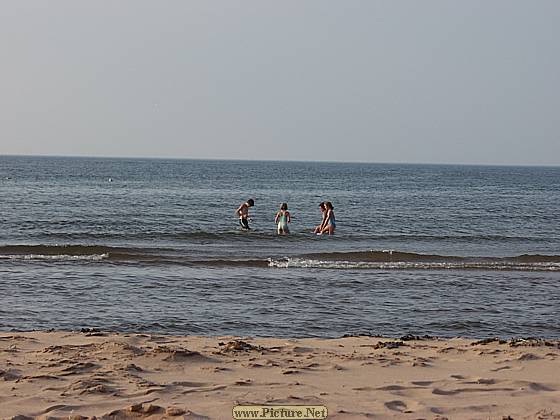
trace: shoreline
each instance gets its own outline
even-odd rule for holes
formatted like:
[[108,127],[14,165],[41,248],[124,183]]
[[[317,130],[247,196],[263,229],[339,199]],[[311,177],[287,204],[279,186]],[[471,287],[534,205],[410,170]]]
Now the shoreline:
[[180,336],[138,333],[117,333],[88,329],[78,332],[66,331],[0,332],[0,419],[22,416],[45,418],[93,417],[102,418],[168,418],[213,419],[232,418],[232,407],[245,404],[327,406],[329,419],[358,418],[492,419],[517,418],[560,419],[560,339],[489,339],[445,338],[409,335],[398,338],[356,335],[337,338],[305,338]]
[[152,336],[176,338],[199,338],[216,339],[226,337],[233,337],[237,339],[260,340],[274,339],[285,340],[336,340],[350,338],[368,338],[384,340],[405,341],[424,341],[428,340],[441,341],[451,340],[482,341],[496,341],[506,343],[525,341],[538,341],[556,343],[560,344],[560,336],[529,335],[525,334],[513,335],[452,335],[412,334],[412,333],[389,335],[381,335],[365,332],[351,332],[335,336],[321,336],[303,335],[299,336],[269,335],[194,334],[183,334],[129,330],[107,330],[96,327],[83,327],[79,329],[56,329],[52,328],[38,329],[19,329],[13,328],[5,330],[0,330],[0,338],[7,335],[20,334],[43,334],[47,333],[64,334],[81,334],[85,336],[105,336],[109,335],[126,336]]

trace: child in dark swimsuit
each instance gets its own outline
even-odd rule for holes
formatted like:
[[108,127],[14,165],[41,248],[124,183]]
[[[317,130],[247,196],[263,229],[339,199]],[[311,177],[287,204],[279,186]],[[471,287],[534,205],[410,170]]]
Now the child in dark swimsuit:
[[245,203],[241,204],[237,210],[236,209],[236,213],[239,217],[239,221],[240,225],[243,230],[250,230],[250,228],[248,223],[249,217],[249,207],[253,207],[254,205],[254,200],[252,199],[248,199]]
[[321,233],[326,224],[326,211],[325,202],[321,202],[319,205],[322,215],[322,219],[320,225],[316,226],[315,230],[314,228],[314,233],[318,234],[322,234]]
[[325,202],[326,212],[326,221],[320,233],[322,234],[326,233],[330,235],[333,235],[335,231],[336,227],[336,221],[334,212],[334,208],[331,202]]

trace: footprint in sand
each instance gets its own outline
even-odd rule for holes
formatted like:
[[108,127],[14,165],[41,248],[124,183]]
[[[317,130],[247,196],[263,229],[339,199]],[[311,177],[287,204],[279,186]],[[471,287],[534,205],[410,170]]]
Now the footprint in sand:
[[409,413],[413,411],[409,410],[408,411],[408,406],[403,401],[397,400],[392,400],[394,401],[385,402],[384,404],[388,409],[399,412],[404,413]]
[[557,389],[543,384],[542,383],[523,381],[517,381],[513,383],[522,389],[528,388],[533,391],[542,392],[542,391],[547,392],[552,392],[557,391]]
[[432,390],[432,394],[437,395],[442,395],[451,396],[466,393],[482,393],[493,392],[491,393],[498,392],[508,392],[515,391],[515,388],[507,388],[461,388],[446,390],[439,388],[435,388]]
[[15,381],[19,379],[20,379],[21,375],[16,371],[11,369],[7,370],[0,370],[0,378],[4,380],[5,381]]
[[418,386],[424,387],[429,386],[434,383],[432,382],[434,381],[412,381],[411,384]]
[[503,370],[512,369],[512,367],[510,366],[501,366],[503,367],[494,368],[496,369],[491,369],[491,371],[496,372]]
[[524,353],[526,354],[522,354],[519,358],[516,359],[519,361],[528,361],[539,360],[543,358],[532,353]]

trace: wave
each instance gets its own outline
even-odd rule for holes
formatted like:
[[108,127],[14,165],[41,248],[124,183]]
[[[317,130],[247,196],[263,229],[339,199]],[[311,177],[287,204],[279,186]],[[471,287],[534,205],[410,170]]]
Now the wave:
[[25,261],[29,260],[58,261],[102,261],[114,263],[139,263],[157,265],[171,265],[204,266],[216,267],[241,266],[268,267],[267,259],[254,259],[244,260],[216,258],[212,259],[196,259],[172,248],[141,248],[94,245],[6,245],[0,247],[0,260],[14,260]]
[[463,263],[453,262],[369,262],[329,261],[315,260],[296,258],[288,258],[284,260],[269,260],[269,266],[279,268],[307,268],[330,269],[361,269],[394,270],[483,270],[525,271],[560,271],[560,263],[522,263],[500,262],[465,262]]
[[490,270],[539,271],[560,271],[560,256],[554,255],[531,255],[527,254],[511,257],[471,257],[449,256],[430,254],[422,254],[389,250],[379,251],[372,250],[364,252],[340,252],[309,254],[303,256],[289,257],[281,259],[269,259],[269,266],[279,268],[310,268],[333,269],[375,269],[379,270],[412,269],[426,269],[465,270],[469,269]]
[[452,256],[433,254],[424,254],[391,250],[370,250],[368,251],[334,252],[322,253],[312,253],[303,255],[303,257],[316,259],[354,261],[365,262],[464,262],[473,261],[480,262],[484,261],[489,262],[494,262],[498,261],[503,262],[544,263],[548,262],[555,263],[560,263],[560,255],[523,254],[518,256],[508,257],[481,256],[475,257]]
[[215,257],[202,258],[193,256],[172,248],[140,248],[93,245],[0,245],[0,260],[37,261],[92,261],[117,263],[134,263],[150,265],[181,265],[197,267],[223,268],[232,267],[322,269],[339,269],[343,270],[356,269],[383,270],[451,270],[503,270],[526,271],[560,271],[560,255],[525,254],[511,257],[498,257],[488,256],[472,257],[414,253],[391,250],[380,250],[312,253],[288,256],[281,258],[239,258]]
[[155,258],[159,258],[159,254],[166,249],[156,248],[136,248],[116,247],[97,245],[6,245],[0,247],[0,260],[32,260],[55,261],[100,261],[105,260],[120,261],[147,260]]
[[17,255],[32,254],[55,255],[63,254],[74,255],[91,255],[109,253],[134,253],[157,252],[166,249],[164,248],[135,248],[94,245],[64,244],[62,245],[56,244],[51,245],[8,245],[0,246],[0,255],[5,255],[10,254]]
[[109,254],[103,254],[79,255],[58,254],[56,255],[34,254],[14,254],[0,255],[0,260],[29,260],[52,261],[100,261],[108,258]]

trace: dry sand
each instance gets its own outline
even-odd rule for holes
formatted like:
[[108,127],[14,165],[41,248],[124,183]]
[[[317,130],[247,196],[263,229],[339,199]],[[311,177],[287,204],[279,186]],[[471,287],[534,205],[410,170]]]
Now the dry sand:
[[299,339],[172,336],[91,332],[54,332],[0,333],[0,418],[10,418],[18,415],[45,418],[66,418],[79,415],[107,418],[150,418],[231,419],[234,404],[307,405],[327,405],[329,412],[328,419],[366,418],[449,419],[560,419],[560,346],[558,341],[523,340],[506,342],[477,342],[465,339],[420,339],[403,341],[376,337],[352,337],[336,339]]

